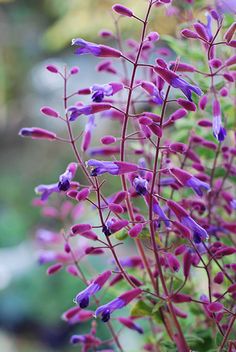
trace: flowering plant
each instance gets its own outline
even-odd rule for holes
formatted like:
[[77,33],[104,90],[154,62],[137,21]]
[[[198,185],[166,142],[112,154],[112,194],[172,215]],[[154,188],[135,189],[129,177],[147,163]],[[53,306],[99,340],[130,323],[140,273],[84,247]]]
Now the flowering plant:
[[[20,136],[63,143],[71,146],[74,154],[63,172],[56,177],[53,184],[36,186],[35,190],[39,197],[34,202],[43,209],[43,215],[56,219],[57,229],[41,229],[37,235],[42,245],[39,263],[50,264],[46,273],[51,276],[64,268],[85,286],[74,298],[74,305],[62,314],[63,319],[70,324],[77,324],[77,333],[71,337],[71,343],[80,345],[83,351],[129,351],[122,341],[123,329],[130,329],[144,336],[137,348],[147,351],[236,351],[236,343],[234,334],[236,286],[235,236],[236,232],[235,212],[236,208],[235,182],[236,166],[235,106],[232,98],[235,92],[236,62],[234,34],[236,27],[231,14],[236,12],[234,2],[218,1],[215,6],[201,6],[193,1],[173,2],[165,0],[142,1],[146,7],[142,19],[130,9],[120,4],[113,5],[116,33],[104,30],[100,34],[103,40],[113,40],[116,46],[97,44],[78,38],[72,40],[76,56],[92,55],[100,59],[96,69],[112,76],[112,81],[85,87],[81,81],[76,92],[69,92],[68,86],[72,77],[79,74],[79,67],[63,68],[48,64],[47,71],[60,76],[64,85],[63,107],[60,112],[49,106],[41,107],[42,114],[66,125],[67,137],[37,127],[21,128]],[[166,36],[162,37],[152,29],[149,20],[152,15],[164,8],[168,16],[179,15],[180,27],[176,39]],[[140,40],[128,39],[124,44],[119,28],[120,21],[138,21],[140,28]],[[97,326],[105,323],[110,333],[110,338],[104,341],[98,336]],[[98,127],[106,119],[114,133],[104,134]],[[80,334],[80,323],[91,321],[91,329],[85,334]],[[101,270],[90,266],[94,256],[100,258]],[[193,20],[197,12],[202,19],[202,10],[207,11],[205,20]],[[92,143],[99,134],[99,147],[91,148]],[[78,133],[78,121],[86,126]],[[73,297],[69,297],[67,301],[73,303]]]

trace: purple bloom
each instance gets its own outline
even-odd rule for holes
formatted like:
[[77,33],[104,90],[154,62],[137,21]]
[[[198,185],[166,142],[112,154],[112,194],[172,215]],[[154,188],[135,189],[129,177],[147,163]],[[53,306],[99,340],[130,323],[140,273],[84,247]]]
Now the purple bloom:
[[87,334],[85,335],[73,335],[70,340],[70,343],[73,344],[79,344],[79,343],[83,344],[86,349],[83,349],[83,351],[86,351],[91,348],[97,347],[101,344],[101,340],[92,335]]
[[77,164],[75,163],[70,163],[67,168],[65,172],[61,175],[60,175],[59,179],[58,186],[59,191],[67,191],[70,187],[70,183],[74,177],[77,169]]
[[108,173],[112,175],[119,175],[130,172],[137,171],[138,167],[137,165],[130,163],[124,162],[120,162],[100,161],[93,159],[92,159],[87,162],[88,167],[89,166],[94,167],[94,168],[91,173],[91,176],[96,176],[101,175],[105,173]]
[[186,186],[191,187],[195,192],[198,196],[202,197],[204,193],[203,194],[203,190],[209,191],[210,190],[210,186],[206,183],[193,176],[186,182]]
[[95,127],[95,119],[94,115],[90,115],[89,117],[88,115],[88,122],[86,124],[84,133],[83,138],[81,145],[81,149],[86,152],[89,147],[91,141],[92,133],[91,133],[93,128]]
[[157,104],[160,105],[162,104],[163,100],[161,97],[157,88],[153,83],[145,81],[144,80],[141,84],[141,87],[152,97],[152,101]]
[[142,290],[138,288],[134,289],[126,292],[115,299],[104,305],[98,308],[95,312],[95,317],[97,318],[101,313],[102,321],[104,322],[108,322],[110,318],[110,316],[115,310],[123,308],[125,306],[142,292]]
[[136,192],[140,195],[145,195],[147,194],[147,190],[148,182],[147,180],[139,176],[137,177],[135,177],[133,181],[133,185],[135,189]]
[[139,325],[134,322],[132,318],[129,318],[121,317],[117,319],[119,320],[119,322],[128,328],[132,330],[134,330],[141,334],[143,334],[143,329]]
[[195,222],[190,216],[185,216],[187,217],[182,217],[181,222],[183,225],[190,229],[193,233],[193,241],[197,244],[201,243],[201,241],[207,240],[209,237],[207,231]]
[[169,228],[170,226],[170,222],[168,218],[161,207],[160,206],[158,202],[154,199],[153,204],[153,212],[158,215],[158,221],[163,221],[165,225],[165,226]]
[[41,199],[42,201],[46,201],[52,193],[58,193],[59,191],[58,184],[55,183],[55,184],[44,185],[44,184],[37,186],[35,189],[36,194],[40,194],[41,195]]
[[102,45],[97,44],[86,41],[80,38],[75,38],[77,39],[72,39],[72,45],[79,46],[79,47],[80,48],[76,49],[75,54],[79,55],[90,54],[100,57],[114,57],[118,58],[121,57],[122,53],[120,51],[108,46]]
[[212,21],[212,16],[211,18],[210,14],[206,14],[207,22],[207,24],[206,25],[200,21],[199,21],[204,27],[208,37],[209,41],[211,41],[213,37],[211,25]]
[[236,210],[236,199],[233,199],[230,203],[231,207],[235,210]]
[[76,106],[72,106],[66,110],[70,113],[70,117],[69,120],[71,121],[75,121],[79,116],[84,115],[90,115],[103,111],[108,110],[112,107],[110,104],[102,103],[94,103],[89,105],[80,107]]
[[190,101],[192,101],[192,91],[198,95],[200,96],[203,94],[200,88],[196,86],[190,84],[186,81],[178,76],[177,74],[172,71],[167,69],[160,66],[156,66],[155,68],[154,66],[154,71],[159,75],[168,83],[172,86],[172,87],[181,89],[183,93],[189,100]]
[[90,297],[99,291],[109,278],[111,275],[111,271],[105,271],[105,272],[98,276],[86,289],[82,291],[75,297],[74,302],[80,306],[80,308],[85,308],[89,305],[89,301]]
[[105,96],[112,96],[119,91],[123,89],[123,84],[119,83],[111,83],[102,85],[96,84],[94,84],[91,88],[92,94],[93,92],[92,99],[93,101],[98,103],[102,101],[103,100]]
[[213,102],[213,133],[214,137],[218,139],[219,142],[225,141],[224,140],[227,134],[225,129],[222,125],[221,112],[220,105],[219,101],[215,99]]

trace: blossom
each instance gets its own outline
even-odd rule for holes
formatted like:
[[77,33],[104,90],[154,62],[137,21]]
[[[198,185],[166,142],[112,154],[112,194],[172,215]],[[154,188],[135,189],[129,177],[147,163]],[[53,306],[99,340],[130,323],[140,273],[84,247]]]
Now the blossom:
[[84,335],[73,335],[70,340],[71,343],[74,344],[79,344],[79,343],[83,344],[86,349],[85,348],[86,352],[88,349],[97,347],[101,344],[101,340],[92,335],[88,334]]
[[139,325],[134,322],[132,318],[129,318],[121,317],[117,319],[119,320],[119,322],[128,328],[132,330],[134,330],[141,334],[143,334],[143,330]]
[[123,84],[119,83],[115,83],[111,82],[112,83],[102,85],[96,84],[94,84],[91,88],[92,94],[93,92],[92,99],[93,101],[98,103],[102,101],[103,100],[105,96],[112,96],[116,93],[123,89]]
[[125,306],[142,292],[142,290],[138,288],[134,289],[126,292],[121,295],[108,303],[104,305],[99,307],[95,312],[95,317],[97,318],[100,314],[103,322],[108,322],[110,318],[110,316],[115,310],[123,308]]
[[36,187],[35,190],[36,193],[41,195],[41,199],[42,201],[46,201],[52,193],[58,193],[61,191],[67,191],[71,186],[71,182],[75,175],[77,168],[78,165],[75,163],[70,163],[67,168],[65,172],[59,176],[59,182],[57,183],[47,185],[43,184]]
[[179,88],[188,99],[190,101],[192,101],[192,91],[198,95],[200,96],[203,94],[200,88],[196,86],[190,84],[186,81],[178,76],[177,74],[172,71],[167,69],[160,66],[156,66],[155,68],[154,66],[154,71],[159,75],[169,84],[173,87],[175,88]]
[[80,107],[76,106],[71,106],[71,107],[67,109],[67,111],[70,115],[69,120],[71,121],[75,121],[79,116],[84,115],[90,115],[103,111],[111,109],[112,106],[110,104],[104,103],[94,103],[89,105]]
[[179,220],[181,224],[188,228],[193,234],[193,241],[197,244],[201,243],[201,241],[206,240],[209,238],[207,231],[195,222],[190,216],[184,208],[179,205],[179,204],[171,200],[168,200],[167,203],[168,207],[174,212],[176,216]]
[[198,195],[202,197],[203,195],[203,190],[209,191],[210,190],[210,186],[206,183],[200,180],[192,175],[186,171],[182,170],[178,168],[172,168],[168,171],[183,185],[192,188],[195,192]]
[[80,306],[80,308],[86,308],[89,304],[89,300],[91,296],[92,296],[100,290],[109,278],[111,275],[111,271],[105,271],[100,275],[84,290],[77,294],[74,300],[74,302]]
[[91,173],[91,176],[96,176],[101,175],[105,173],[108,173],[112,175],[119,175],[131,172],[136,171],[138,170],[138,166],[135,164],[130,163],[126,162],[121,162],[115,161],[117,162],[103,161],[99,161],[94,159],[90,159],[87,163],[88,166],[94,167]]
[[215,99],[213,102],[213,133],[214,137],[218,139],[218,141],[222,142],[225,138],[226,134],[226,130],[225,129],[222,125],[221,112],[220,105],[219,101]]
[[153,83],[145,81],[142,81],[141,86],[152,98],[152,101],[157,104],[160,105],[161,105],[163,101],[157,88]]
[[75,54],[80,55],[87,54],[91,54],[95,56],[102,57],[113,57],[118,58],[122,56],[122,54],[120,51],[108,46],[102,45],[97,44],[86,41],[80,38],[75,38],[77,39],[72,39],[72,45],[74,46],[78,46],[79,48],[75,50]]
[[147,193],[148,181],[145,179],[139,176],[137,177],[135,177],[133,181],[133,185],[135,189],[136,192],[140,195],[146,195]]
[[19,131],[19,135],[22,137],[29,137],[33,139],[44,139],[52,141],[53,140],[57,139],[57,138],[56,134],[52,132],[41,128],[36,127],[33,127],[29,128],[23,128]]

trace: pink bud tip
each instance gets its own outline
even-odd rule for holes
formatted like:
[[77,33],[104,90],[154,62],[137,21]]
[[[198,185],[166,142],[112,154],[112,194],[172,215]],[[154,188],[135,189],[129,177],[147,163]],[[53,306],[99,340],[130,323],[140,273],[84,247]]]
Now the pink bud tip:
[[236,292],[236,283],[231,285],[230,285],[227,291],[230,293]]
[[156,32],[151,32],[147,35],[146,40],[147,40],[151,42],[153,42],[158,41],[160,37],[158,33]]
[[67,265],[66,271],[71,275],[77,277],[79,276],[79,274],[78,270],[75,265],[69,265],[68,267]]
[[51,141],[56,139],[56,134],[47,130],[41,128],[35,127],[31,127],[33,128],[23,128],[19,131],[19,135],[23,137],[29,137],[33,139],[44,139],[49,140]]
[[87,238],[91,240],[95,241],[99,238],[98,237],[93,231],[89,230],[89,231],[82,232],[80,235],[83,237]]
[[99,32],[99,35],[104,38],[108,38],[113,37],[113,33],[111,31],[107,30],[103,30]]
[[121,205],[113,203],[110,203],[109,205],[109,209],[113,212],[118,214],[122,214],[124,211],[123,207]]
[[89,188],[84,188],[84,189],[77,193],[76,199],[79,201],[85,200],[87,198],[90,193],[90,192]]
[[194,32],[190,30],[186,29],[185,29],[181,31],[181,35],[186,38],[189,38],[194,39],[198,38],[198,35]]
[[233,56],[225,61],[225,65],[228,66],[230,66],[236,64],[236,55]]
[[114,11],[119,14],[125,16],[131,17],[133,16],[133,12],[128,8],[120,4],[116,4],[112,7],[113,11]]
[[202,127],[212,127],[212,122],[211,121],[206,119],[201,119],[203,120],[199,120],[198,125]]
[[206,104],[207,106],[207,102],[208,100],[207,95],[205,95],[201,97],[199,101],[199,107],[201,110],[205,110]]
[[209,310],[212,313],[218,312],[222,311],[224,307],[221,303],[217,302],[214,302],[207,305],[208,312]]
[[189,111],[196,111],[196,105],[194,103],[184,99],[180,98],[178,100],[177,98],[177,103],[185,109]]
[[53,117],[57,118],[59,115],[59,113],[50,107],[49,106],[45,106],[40,109],[40,110],[42,114]]
[[127,220],[119,220],[115,222],[111,225],[110,224],[109,230],[110,228],[111,233],[114,233],[120,230],[125,227],[129,224],[129,221]]
[[80,73],[79,72],[79,67],[75,66],[76,67],[72,67],[70,71],[70,74],[73,75]]
[[116,142],[117,140],[114,136],[110,135],[107,135],[101,138],[101,143],[106,144],[104,145],[108,145]]
[[46,69],[52,73],[58,73],[59,71],[57,67],[58,66],[53,65],[49,65],[45,67],[47,68]]
[[127,196],[127,192],[125,191],[122,191],[118,192],[115,196],[113,200],[113,203],[118,204],[125,200]]
[[225,39],[227,43],[231,42],[232,39],[235,31],[236,31],[236,22],[233,22],[235,23],[231,23],[233,24],[229,27],[224,36],[224,40]]
[[47,275],[52,275],[59,271],[63,266],[61,263],[56,263],[58,264],[55,264],[51,266],[47,269]]
[[173,114],[170,115],[170,119],[173,121],[175,121],[184,117],[187,115],[187,111],[184,109],[180,109],[176,110]]
[[92,226],[89,224],[77,224],[71,227],[72,236],[73,235],[75,235],[83,233],[83,232],[91,230]]
[[221,284],[224,280],[224,274],[222,272],[218,272],[214,278],[214,282],[218,284]]
[[135,225],[130,229],[128,233],[130,237],[134,238],[136,237],[141,233],[143,228],[143,224],[137,224]]

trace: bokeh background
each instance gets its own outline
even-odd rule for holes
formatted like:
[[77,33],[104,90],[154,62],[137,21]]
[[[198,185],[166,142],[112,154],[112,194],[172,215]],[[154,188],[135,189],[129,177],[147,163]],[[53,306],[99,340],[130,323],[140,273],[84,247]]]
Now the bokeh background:
[[[18,135],[19,129],[26,126],[38,126],[56,131],[62,128],[55,122],[42,116],[39,111],[42,105],[49,105],[61,110],[62,81],[55,75],[49,74],[45,69],[46,64],[66,65],[70,66],[79,65],[81,73],[71,80],[71,90],[89,86],[94,83],[104,83],[108,79],[102,75],[96,76],[95,68],[97,60],[88,56],[76,58],[70,45],[72,37],[81,37],[94,42],[103,40],[97,36],[102,28],[113,30],[113,25],[110,8],[116,1],[108,0],[18,0],[12,1],[0,0],[0,165],[1,169],[0,176],[0,352],[44,352],[63,351],[68,352],[72,349],[67,343],[72,330],[60,318],[63,311],[71,306],[71,298],[78,289],[74,280],[63,272],[52,278],[45,275],[45,269],[37,265],[37,244],[33,238],[42,221],[39,208],[31,206],[34,195],[34,187],[41,183],[55,183],[55,175],[62,173],[67,163],[73,160],[71,150],[66,146],[21,139]],[[159,11],[152,19],[152,29],[162,34],[174,34],[177,21],[175,17],[169,17],[167,22],[164,11]],[[131,35],[137,38],[138,30],[133,21],[122,21],[122,34],[127,38]],[[138,15],[142,16],[146,4],[145,0],[119,2],[131,7]]]

